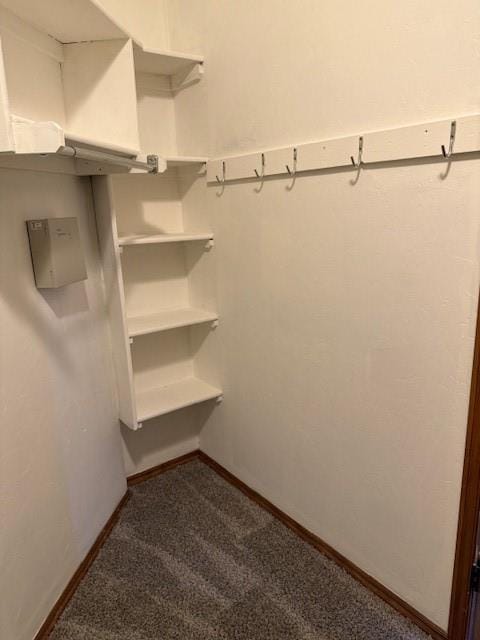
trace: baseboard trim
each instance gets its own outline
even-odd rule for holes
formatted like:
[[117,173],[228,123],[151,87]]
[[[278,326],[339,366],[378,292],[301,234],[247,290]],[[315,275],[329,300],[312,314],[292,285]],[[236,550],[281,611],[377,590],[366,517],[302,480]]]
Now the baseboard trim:
[[[47,640],[58,620],[84,577],[111,533],[119,518],[121,512],[130,497],[130,493],[128,489],[101,531],[82,562],[77,569],[53,607],[34,639],[35,640]],[[186,463],[198,457],[200,452],[196,450],[159,465],[128,477],[126,485],[131,486],[150,479],[178,466]]]
[[[314,534],[301,525],[206,454],[200,450],[195,450],[154,467],[132,475],[127,478],[127,485],[131,486],[148,480],[195,459],[199,459],[219,475],[253,501],[271,514],[313,547],[345,570],[360,583],[436,640],[448,640],[447,633],[402,599]],[[129,498],[130,494],[128,490],[125,494],[66,587],[34,639],[35,640],[47,640],[56,623],[110,534],[118,519],[121,511]]]
[[200,450],[197,449],[156,466],[127,477],[127,485],[130,486],[146,481],[176,467],[189,462],[196,458],[198,458],[200,454]]
[[59,618],[95,559],[109,536],[119,517],[120,513],[130,497],[129,491],[127,490],[90,549],[70,580],[33,640],[47,640]]
[[271,514],[313,547],[345,570],[360,583],[379,597],[401,614],[436,640],[447,640],[448,636],[446,632],[374,578],[361,569],[317,536],[309,531],[258,493],[240,480],[226,469],[203,452],[199,450],[197,457],[223,478],[238,489],[253,501]]

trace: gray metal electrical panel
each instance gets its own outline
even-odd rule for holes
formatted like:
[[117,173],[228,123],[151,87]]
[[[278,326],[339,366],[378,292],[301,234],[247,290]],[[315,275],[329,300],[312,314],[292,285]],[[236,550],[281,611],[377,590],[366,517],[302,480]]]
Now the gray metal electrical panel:
[[85,280],[87,276],[77,221],[75,217],[30,220],[26,221],[36,285],[39,288],[57,288],[78,281]]

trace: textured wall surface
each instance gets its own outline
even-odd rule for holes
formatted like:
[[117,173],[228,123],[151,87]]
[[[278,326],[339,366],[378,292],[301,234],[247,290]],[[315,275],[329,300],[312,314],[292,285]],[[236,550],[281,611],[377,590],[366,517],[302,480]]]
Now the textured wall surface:
[[166,7],[165,0],[98,0],[98,4],[129,33],[138,41],[148,48],[165,49],[169,49],[169,38]]
[[[228,185],[221,196],[216,186],[207,188],[216,244],[219,313],[218,352],[225,402],[207,418],[199,444],[210,455],[442,627],[447,624],[478,288],[480,186],[478,158],[454,162],[446,179],[444,163],[402,163],[364,169],[355,185],[351,169],[299,177],[293,186],[288,179],[266,181],[259,193],[256,183]],[[380,2],[287,1],[171,0],[172,47],[202,51],[206,56],[205,82],[177,96],[177,137],[181,152],[222,156],[479,112],[478,87],[469,80],[478,75],[480,7],[476,1]]]
[[[113,387],[111,358],[104,306],[104,297],[89,180],[51,174],[1,170],[0,175],[0,502],[1,535],[0,540],[0,612],[0,637],[10,640],[31,640],[121,498],[126,488]],[[39,290],[35,288],[25,224],[27,218],[77,216],[89,279],[57,290]]]

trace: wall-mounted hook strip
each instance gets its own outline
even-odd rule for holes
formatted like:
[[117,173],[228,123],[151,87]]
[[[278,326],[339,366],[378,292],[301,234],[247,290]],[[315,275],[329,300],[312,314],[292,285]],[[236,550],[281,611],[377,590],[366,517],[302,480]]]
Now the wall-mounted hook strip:
[[456,134],[456,122],[455,120],[451,122],[450,133],[449,149],[447,153],[446,149],[444,144],[441,145],[442,153],[443,157],[446,158],[450,158],[453,152]]
[[[471,115],[452,117],[447,119],[369,132],[365,134],[303,143],[293,143],[289,146],[267,150],[259,149],[254,153],[209,160],[207,164],[207,182],[221,185],[223,161],[228,164],[228,180],[232,181],[264,177],[287,176],[297,171],[314,171],[352,166],[358,169],[367,163],[372,164],[419,158],[446,157],[480,151],[480,113]],[[264,165],[260,164],[262,151],[264,155]],[[450,145],[447,137],[450,130]],[[295,166],[295,154],[298,160]]]
[[265,155],[263,152],[261,155],[261,165],[262,171],[260,175],[257,170],[258,169],[254,169],[255,174],[257,178],[259,178],[263,179],[265,174]]
[[356,162],[353,156],[349,157],[351,158],[351,162],[354,167],[358,168],[362,165],[363,161],[362,159],[363,149],[363,136],[359,136],[358,153],[358,159]]
[[219,178],[217,174],[216,177],[216,179],[219,184],[224,184],[226,179],[226,164],[224,160],[222,163],[222,179]]
[[297,169],[297,149],[296,146],[293,150],[293,169],[291,170],[289,166],[285,164],[288,173],[293,177],[295,177]]

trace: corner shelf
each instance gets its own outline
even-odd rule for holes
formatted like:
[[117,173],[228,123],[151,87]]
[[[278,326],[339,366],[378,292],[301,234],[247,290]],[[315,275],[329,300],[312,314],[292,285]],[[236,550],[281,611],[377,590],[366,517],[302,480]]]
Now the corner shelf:
[[167,156],[163,157],[167,164],[167,168],[172,167],[178,167],[194,165],[202,164],[206,164],[208,160],[208,157],[188,156]]
[[146,74],[149,76],[162,76],[167,79],[170,90],[173,94],[201,80],[203,76],[204,68],[203,66],[204,58],[200,55],[164,50],[160,50],[150,49],[137,42],[133,42],[133,47],[135,74]]
[[148,235],[142,235],[142,234],[119,237],[118,242],[119,246],[172,243],[179,242],[209,241],[213,239],[213,233],[162,233],[164,234]]
[[166,414],[176,410],[180,409],[209,400],[220,398],[223,395],[221,390],[197,378],[192,377],[164,386],[137,393],[136,397],[137,413],[137,419],[140,422]]
[[170,51],[149,49],[144,47],[134,46],[134,54],[135,68],[137,72],[171,76],[190,68],[198,64],[203,64],[204,60],[202,56],[192,54]]
[[134,337],[167,330],[195,325],[208,322],[215,322],[219,319],[216,313],[194,308],[183,308],[177,309],[166,310],[159,313],[127,318],[128,333],[130,337]]

